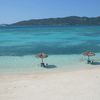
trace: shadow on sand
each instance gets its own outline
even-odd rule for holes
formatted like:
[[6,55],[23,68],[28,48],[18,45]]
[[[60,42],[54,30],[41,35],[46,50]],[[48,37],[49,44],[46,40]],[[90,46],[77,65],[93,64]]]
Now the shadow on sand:
[[58,66],[54,65],[47,65],[43,68],[56,68]]
[[90,63],[93,65],[100,65],[100,62],[92,62],[94,63]]

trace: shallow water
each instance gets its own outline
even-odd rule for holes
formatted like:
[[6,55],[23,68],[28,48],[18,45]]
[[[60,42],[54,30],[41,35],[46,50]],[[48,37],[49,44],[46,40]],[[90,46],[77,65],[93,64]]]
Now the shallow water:
[[[12,26],[8,27],[0,27],[0,73],[5,72],[22,72],[38,72],[52,70],[50,71],[74,69],[80,68],[84,66],[85,68],[87,57],[83,57],[81,53],[88,50],[92,51],[98,54],[96,56],[91,58],[100,59],[100,26],[55,26],[21,26],[13,27],[15,26]],[[50,65],[54,65],[57,67],[53,68],[41,68],[40,65],[41,60],[36,58],[35,57],[34,55],[40,52],[44,52],[48,54],[49,56],[46,60],[45,58],[45,63],[47,63]]]
[[[91,65],[87,64],[87,57],[83,57],[83,55],[75,55],[71,54],[73,55],[51,55],[47,57],[49,58],[45,58],[44,61],[45,65],[47,62],[47,64],[52,67],[49,67],[45,68],[40,66],[41,60],[41,59],[35,57],[35,55],[23,56],[0,56],[0,71],[1,75],[3,73],[25,73],[30,72],[28,73],[32,72],[31,73],[49,72],[62,71],[66,71],[79,69],[84,68],[82,69],[87,68],[98,67],[98,64],[97,66],[93,65]],[[97,53],[95,57],[91,57],[91,59],[97,59],[100,63],[100,53]]]

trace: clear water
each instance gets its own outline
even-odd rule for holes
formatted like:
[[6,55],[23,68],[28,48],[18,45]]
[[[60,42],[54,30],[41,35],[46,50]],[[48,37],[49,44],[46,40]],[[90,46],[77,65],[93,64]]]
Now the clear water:
[[29,27],[0,27],[0,55],[3,56],[12,55],[16,56],[27,55],[35,54],[39,52],[45,52],[49,54],[79,54],[84,51],[86,50],[90,50],[96,52],[100,52],[100,26],[58,26],[60,27],[53,26],[49,27],[51,26],[31,26]]
[[[90,50],[96,53],[100,53],[100,26],[20,26],[14,27],[16,26],[7,27],[7,26],[5,27],[0,27],[0,67],[1,71],[8,69],[13,70],[13,69],[17,70],[18,69],[19,71],[19,67],[20,65],[20,69],[24,70],[24,69],[31,69],[35,70],[35,67],[34,67],[34,69],[32,64],[34,63],[34,66],[38,66],[37,65],[39,60],[38,61],[31,55],[34,55],[40,52],[44,52],[52,56],[50,60],[50,56],[47,61],[58,66],[69,65],[67,64],[72,64],[75,59],[80,59],[80,54],[85,51]],[[79,60],[75,61],[78,63]],[[56,58],[55,60],[55,56],[56,54]],[[29,66],[28,68],[26,67]]]

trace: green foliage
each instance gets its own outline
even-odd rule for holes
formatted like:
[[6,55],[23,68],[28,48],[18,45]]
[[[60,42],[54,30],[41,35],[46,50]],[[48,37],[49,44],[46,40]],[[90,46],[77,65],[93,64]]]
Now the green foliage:
[[26,21],[21,21],[10,25],[20,25],[18,26],[23,25],[100,25],[100,17],[81,17],[75,16],[71,16],[69,17],[59,18],[55,18],[41,19],[34,19]]

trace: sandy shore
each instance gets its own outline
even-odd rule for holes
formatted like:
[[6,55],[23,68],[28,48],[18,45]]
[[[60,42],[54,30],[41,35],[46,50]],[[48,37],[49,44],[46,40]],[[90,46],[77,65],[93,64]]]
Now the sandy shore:
[[32,75],[32,74],[14,75],[0,75],[0,100],[100,100],[100,66],[97,67],[99,68],[84,69],[76,71],[64,72],[48,73],[42,74],[38,74]]

